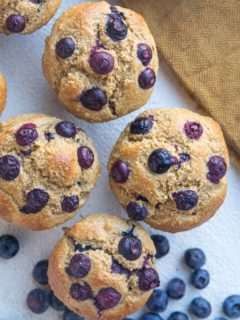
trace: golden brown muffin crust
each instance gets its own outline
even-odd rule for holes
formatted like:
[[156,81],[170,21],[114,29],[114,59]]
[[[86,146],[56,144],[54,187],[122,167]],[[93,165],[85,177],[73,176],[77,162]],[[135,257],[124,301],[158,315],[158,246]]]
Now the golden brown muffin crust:
[[7,85],[4,77],[0,72],[0,113],[1,115],[4,110],[5,106],[7,97]]

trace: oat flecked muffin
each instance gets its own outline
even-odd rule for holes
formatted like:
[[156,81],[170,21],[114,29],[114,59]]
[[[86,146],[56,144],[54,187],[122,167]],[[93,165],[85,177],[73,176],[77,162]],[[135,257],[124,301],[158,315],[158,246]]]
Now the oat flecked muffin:
[[4,110],[6,102],[7,94],[7,87],[5,79],[1,73],[0,74],[0,116]]
[[212,119],[184,109],[161,109],[146,111],[126,127],[112,151],[108,166],[110,178],[110,185],[118,200],[133,220],[144,220],[155,228],[172,232],[188,230],[201,224],[212,217],[224,200],[227,187],[227,180],[225,176],[229,162],[228,151],[219,125]]
[[0,32],[7,34],[18,33],[23,34],[27,34],[31,33],[40,28],[47,23],[57,10],[62,0],[0,0]]
[[158,274],[155,268],[155,247],[148,233],[137,223],[129,220],[127,221],[116,216],[104,214],[93,214],[81,220],[70,229],[65,229],[65,235],[58,243],[53,252],[50,258],[48,271],[49,283],[55,294],[65,305],[82,316],[87,320],[96,320],[100,319],[107,320],[119,320],[141,308],[146,302],[155,287],[158,287],[160,283]]
[[76,116],[91,122],[101,122],[115,119],[139,108],[146,103],[152,92],[158,68],[158,61],[157,52],[154,40],[143,18],[134,12],[124,8],[112,6],[104,2],[83,3],[70,8],[62,14],[53,28],[52,33],[46,40],[46,46],[43,61],[43,68],[45,75],[61,101],[68,110]]
[[1,124],[0,133],[0,216],[7,221],[34,230],[40,230],[49,229],[63,223],[73,217],[77,211],[85,202],[91,190],[94,186],[99,172],[99,163],[97,154],[92,142],[81,129],[77,128],[73,123],[44,115],[38,114],[32,115],[23,115],[10,119],[6,122]]

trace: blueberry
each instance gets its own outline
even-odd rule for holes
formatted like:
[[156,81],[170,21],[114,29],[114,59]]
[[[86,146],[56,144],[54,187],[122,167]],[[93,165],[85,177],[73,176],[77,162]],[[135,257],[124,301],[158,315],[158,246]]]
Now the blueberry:
[[48,269],[48,260],[42,260],[38,262],[34,267],[32,275],[34,280],[38,283],[43,285],[47,285],[48,283],[48,277],[47,273]]
[[126,38],[128,31],[128,27],[124,22],[123,20],[124,18],[123,14],[117,11],[116,7],[111,7],[111,9],[112,13],[108,16],[108,19],[106,27],[106,33],[113,41],[117,42],[122,40]]
[[158,313],[160,312],[164,312],[167,308],[168,304],[168,296],[166,292],[160,289],[155,289],[150,297],[147,302],[147,304],[146,304],[150,311]]
[[148,215],[148,211],[146,207],[135,202],[130,202],[127,206],[126,210],[129,217],[134,220],[137,221],[143,221]]
[[59,123],[58,123],[55,128],[56,132],[61,136],[67,138],[74,138],[77,132],[76,126],[71,122],[69,121],[63,121]]
[[120,241],[118,247],[119,253],[125,258],[130,261],[132,261],[136,260],[141,256],[142,252],[142,243],[139,239],[132,235],[125,235]]
[[146,313],[139,319],[142,320],[163,320],[162,317],[155,313],[149,312],[151,313]]
[[73,195],[71,196],[65,196],[61,201],[61,207],[63,211],[69,213],[73,212],[78,209],[79,205],[79,199],[77,195]]
[[168,254],[168,253],[170,249],[169,241],[168,240],[165,236],[156,234],[157,235],[152,235],[151,238],[153,240],[156,250],[156,256],[154,256],[158,259],[163,257]]
[[227,319],[222,317],[218,317],[213,320],[227,320]]
[[13,180],[17,178],[20,172],[20,162],[17,157],[16,157],[12,155],[7,155],[0,157],[0,178],[4,180],[9,181]]
[[191,161],[190,160],[190,155],[187,153],[181,153],[179,154],[180,162],[179,160],[180,164],[181,164],[185,162]]
[[191,190],[186,190],[182,191],[176,192],[172,194],[173,200],[175,201],[176,207],[178,210],[185,211],[189,211],[196,207],[198,203],[198,195],[195,191]]
[[100,310],[104,310],[114,308],[120,301],[122,296],[121,295],[118,291],[113,288],[103,288],[102,287],[95,298],[96,305]]
[[209,283],[210,280],[210,276],[208,271],[203,269],[198,269],[192,274],[191,279],[191,284],[198,289],[203,289],[207,287]]
[[197,122],[191,122],[189,121],[184,124],[184,131],[187,136],[191,139],[199,140],[203,133],[203,128],[201,124]]
[[93,294],[90,286],[86,283],[82,285],[78,283],[74,283],[71,285],[70,292],[71,296],[75,299],[80,301],[84,301],[93,297]]
[[91,262],[88,256],[80,253],[76,254],[71,258],[68,268],[66,270],[69,275],[74,277],[75,278],[82,278],[86,276],[89,272],[91,267]]
[[230,318],[239,318],[240,316],[240,295],[234,295],[230,296],[224,301],[223,306],[223,310],[226,315]]
[[86,169],[88,169],[93,165],[94,161],[94,154],[92,150],[89,147],[85,146],[81,146],[83,147],[79,147],[77,151],[78,161],[79,164],[81,168]]
[[186,263],[188,267],[194,270],[200,269],[206,262],[206,256],[204,252],[201,249],[197,248],[191,248],[193,249],[188,249],[185,253],[184,258]]
[[96,51],[90,55],[89,59],[89,63],[92,69],[97,73],[103,75],[105,75],[109,73],[113,70],[114,66],[114,59],[112,55],[106,52],[98,52]]
[[111,168],[111,176],[115,181],[115,182],[119,183],[123,183],[127,181],[130,171],[129,166],[127,162],[122,160],[116,160],[118,161],[114,162]]
[[49,198],[49,196],[47,192],[41,189],[34,189],[28,193],[27,196],[27,205],[23,206],[20,211],[26,214],[30,214],[30,213],[34,214],[39,212],[47,205]]
[[45,139],[49,142],[50,141],[54,139],[54,135],[50,132],[44,132]]
[[5,25],[7,30],[12,33],[19,33],[23,31],[25,29],[26,25],[26,18],[23,16],[17,13],[10,15],[6,20]]
[[201,297],[197,297],[191,302],[190,307],[190,313],[191,313],[197,317],[202,318],[207,318],[211,313],[212,309],[210,303],[205,299]]
[[114,274],[123,274],[127,276],[128,279],[132,274],[132,272],[128,269],[124,267],[116,261],[117,260],[112,259],[111,272]]
[[38,133],[36,129],[36,125],[31,123],[28,123],[23,125],[17,130],[16,135],[16,142],[21,146],[27,146],[32,144],[38,137]]
[[28,0],[32,3],[36,4],[40,4],[44,1],[42,0]]
[[130,130],[131,134],[142,135],[146,134],[149,132],[153,125],[153,120],[149,117],[141,117],[137,118],[132,122],[130,126]]
[[139,289],[142,291],[148,291],[153,289],[157,287],[159,287],[160,283],[158,272],[155,269],[151,268],[145,268],[138,272],[138,281]]
[[80,97],[80,101],[84,107],[93,111],[101,111],[106,104],[107,104],[108,100],[106,93],[106,92],[99,88],[95,87],[84,91],[83,91]]
[[152,58],[152,50],[149,45],[141,43],[137,45],[137,56],[144,66],[147,66],[150,62]]
[[149,89],[153,87],[156,81],[156,75],[153,69],[149,68],[146,68],[139,76],[138,80],[139,84],[142,89]]
[[74,39],[70,37],[66,37],[64,38],[63,38],[57,42],[55,50],[57,55],[62,59],[65,59],[73,55],[74,52],[76,48],[76,43]]
[[49,302],[52,308],[57,311],[65,311],[66,308],[64,304],[55,296],[53,292],[51,292],[49,296]]
[[124,318],[121,320],[134,320],[131,318]]
[[165,149],[160,148],[155,150],[151,153],[151,154],[148,159],[148,163],[149,169],[153,172],[158,174],[162,174],[168,171],[172,164],[172,156],[169,151]]
[[174,279],[170,280],[167,286],[167,293],[170,298],[175,299],[180,299],[185,295],[186,287],[186,286],[183,280],[178,278],[172,278]]
[[6,234],[7,235],[4,235],[0,236],[0,257],[5,259],[9,259],[12,258],[18,253],[19,249],[19,243],[18,239],[14,236]]
[[207,164],[208,168],[207,179],[212,182],[212,183],[217,184],[221,181],[219,180],[224,177],[226,173],[227,169],[227,166],[225,161],[223,157],[215,155],[210,158]]
[[34,289],[27,295],[27,299],[26,301],[29,308],[33,313],[39,314],[43,313],[48,309],[49,305],[49,294],[45,291],[41,289]]
[[68,309],[66,309],[63,315],[63,320],[84,320],[84,318],[79,315]]
[[189,320],[189,318],[185,313],[179,312],[173,312],[168,318],[168,320]]

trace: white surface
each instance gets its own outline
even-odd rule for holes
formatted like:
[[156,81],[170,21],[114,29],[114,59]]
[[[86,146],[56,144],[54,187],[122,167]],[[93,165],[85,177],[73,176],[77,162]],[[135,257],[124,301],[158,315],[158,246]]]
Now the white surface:
[[[168,107],[173,106],[194,108],[194,104],[189,100],[165,66],[161,66],[156,87],[150,101],[144,108],[113,122],[102,124],[89,124],[72,117],[60,104],[43,76],[41,68],[41,58],[44,46],[44,40],[56,18],[55,16],[48,25],[32,35],[23,37],[17,36],[8,37],[0,35],[0,69],[6,76],[8,83],[8,98],[7,107],[2,118],[3,120],[15,115],[25,113],[36,113],[41,112],[78,122],[93,139],[99,154],[102,167],[102,174],[86,205],[81,211],[82,215],[97,212],[106,212],[124,215],[123,211],[108,188],[106,166],[109,155],[113,145],[128,122],[145,109],[154,108],[163,106]],[[192,231],[174,235],[167,234],[171,244],[171,251],[169,255],[160,261],[158,267],[161,278],[161,288],[165,287],[167,281],[174,276],[180,276],[188,282],[190,273],[182,262],[183,251],[190,247],[198,246],[204,249],[208,258],[206,268],[211,272],[211,284],[204,291],[197,291],[188,285],[186,297],[178,302],[171,302],[167,311],[162,315],[165,320],[169,313],[178,310],[185,311],[192,298],[201,295],[209,299],[213,307],[212,320],[216,316],[220,316],[221,304],[225,297],[234,293],[240,294],[240,282],[239,278],[240,268],[240,235],[239,231],[240,221],[240,199],[239,195],[240,185],[240,175],[232,165],[229,171],[229,187],[226,201],[214,218],[206,224]],[[53,230],[36,233],[18,228],[1,221],[0,226],[0,234],[10,233],[16,235],[20,241],[20,251],[16,257],[8,261],[0,260],[0,320],[12,320],[49,319],[53,320],[62,319],[61,313],[49,309],[44,315],[34,315],[26,308],[25,299],[27,293],[36,286],[31,277],[32,269],[35,263],[41,259],[48,258],[50,252],[56,242],[62,235],[61,226]],[[79,0],[64,1],[58,12],[58,15],[70,5],[79,3]],[[71,225],[81,217],[79,213],[75,218],[65,225]]]

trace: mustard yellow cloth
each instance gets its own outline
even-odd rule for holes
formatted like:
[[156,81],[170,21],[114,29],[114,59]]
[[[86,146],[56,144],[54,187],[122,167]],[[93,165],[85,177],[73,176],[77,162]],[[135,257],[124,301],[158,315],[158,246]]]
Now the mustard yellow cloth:
[[160,54],[170,66],[174,72],[194,99],[197,100],[205,111],[219,122],[224,132],[229,145],[233,147],[240,157],[240,0],[121,0],[122,4],[142,14],[145,18],[155,38]]

